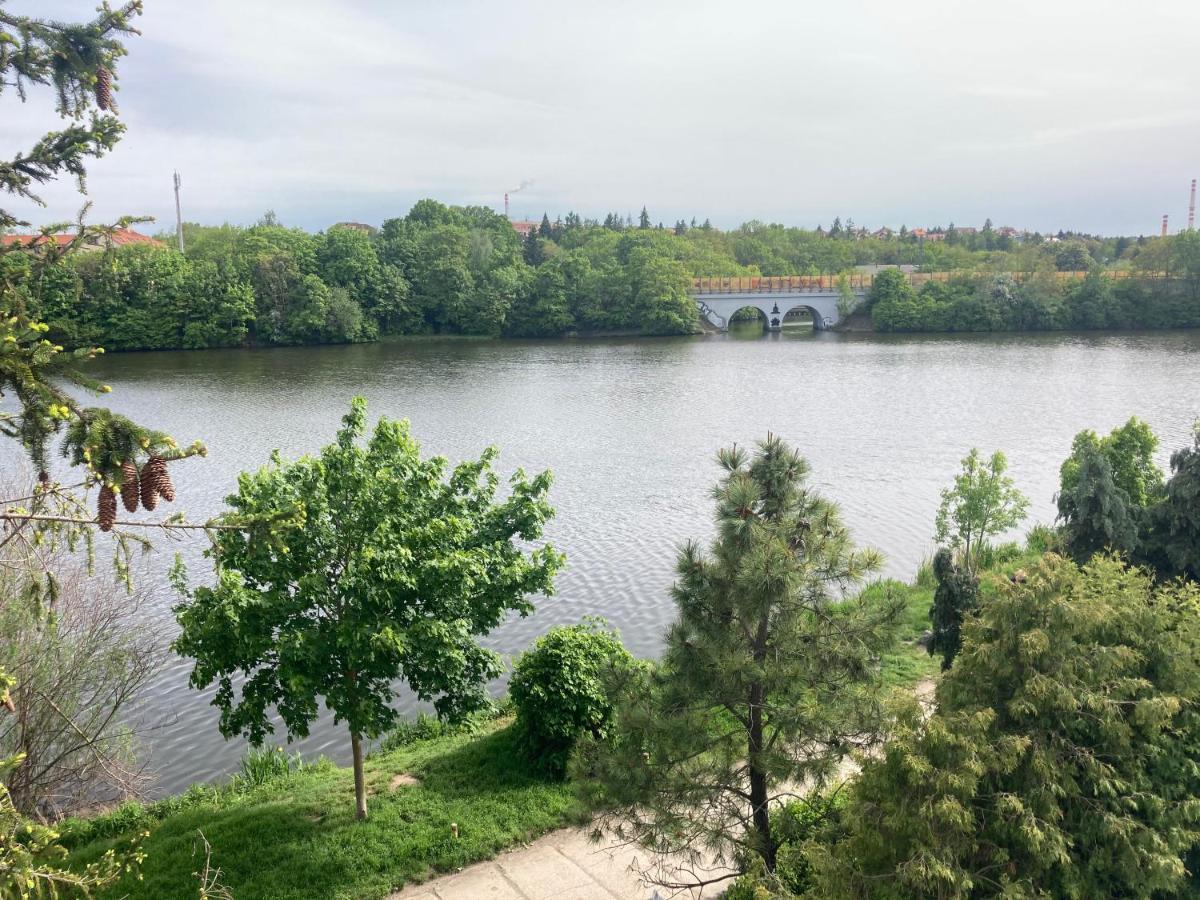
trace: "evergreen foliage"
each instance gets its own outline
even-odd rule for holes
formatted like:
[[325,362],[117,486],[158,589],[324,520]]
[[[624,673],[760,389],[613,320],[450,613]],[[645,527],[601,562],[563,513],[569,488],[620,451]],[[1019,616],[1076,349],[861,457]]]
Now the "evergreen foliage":
[[1078,562],[1085,562],[1095,554],[1107,550],[1128,555],[1132,554],[1138,545],[1137,505],[1132,501],[1128,492],[1117,484],[1109,459],[1097,445],[1086,443],[1077,447],[1068,463],[1072,464],[1069,478],[1064,470],[1063,487],[1057,496],[1058,516],[1061,521],[1065,549]]
[[1181,448],[1173,453],[1170,460],[1171,477],[1167,480],[1162,498],[1147,511],[1144,554],[1162,577],[1183,577],[1200,583],[1200,422],[1194,428],[1192,446]]
[[274,707],[292,737],[305,737],[322,701],[349,730],[354,757],[358,816],[366,817],[361,739],[379,736],[395,722],[394,683],[402,678],[420,698],[433,702],[440,716],[456,721],[489,704],[485,683],[500,674],[500,657],[476,642],[512,612],[527,614],[533,607],[528,595],[549,594],[562,559],[549,545],[525,552],[520,545],[538,539],[552,510],[545,498],[552,479],[548,471],[529,480],[519,469],[510,480],[508,500],[496,502],[499,479],[492,471],[495,448],[448,471],[443,457],[423,459],[406,423],[380,419],[366,445],[359,444],[366,427],[365,400],[355,399],[334,442],[317,455],[286,464],[276,455],[267,467],[240,476],[238,492],[227,499],[235,517],[247,527],[219,532],[210,553],[216,569],[216,586],[196,588],[175,610],[182,630],[173,647],[195,661],[190,684],[199,689],[218,684],[213,702],[220,710],[220,729],[225,736],[244,734],[257,745],[274,729],[268,712]]
[[877,552],[855,549],[835,507],[808,486],[808,464],[779,438],[768,437],[753,455],[735,446],[718,454],[725,475],[714,491],[718,535],[709,553],[692,542],[680,552],[673,594],[679,615],[669,631],[661,667],[655,673],[633,672],[621,682],[612,738],[583,742],[578,760],[580,788],[587,800],[605,811],[605,822],[617,834],[664,853],[678,852],[695,863],[706,853],[729,863],[746,864],[754,857],[768,870],[776,869],[778,840],[768,810],[799,783],[820,783],[833,775],[849,750],[872,745],[882,724],[878,659],[904,607],[889,591],[865,592],[854,600],[842,599],[845,590],[879,567]]
[[933,559],[932,568],[937,584],[930,613],[932,636],[928,649],[930,654],[940,653],[942,658],[941,669],[945,670],[950,668],[961,647],[961,631],[964,620],[975,611],[978,602],[979,588],[979,579],[954,563],[953,554],[948,548],[939,548]]
[[819,896],[832,898],[975,897],[1151,897],[1183,895],[1186,873],[1182,856],[1200,840],[1195,753],[1200,725],[1196,703],[1200,696],[1200,595],[1196,586],[1178,583],[1156,588],[1146,573],[1100,556],[1084,567],[1048,555],[1021,584],[998,583],[965,626],[962,652],[939,684],[936,711],[928,719],[912,708],[878,758],[865,760],[842,818],[848,837],[812,850]]

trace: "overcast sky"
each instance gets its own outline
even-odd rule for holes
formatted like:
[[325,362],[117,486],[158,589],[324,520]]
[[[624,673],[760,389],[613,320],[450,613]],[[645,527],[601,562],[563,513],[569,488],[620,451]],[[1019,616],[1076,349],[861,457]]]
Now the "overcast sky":
[[[378,224],[423,197],[502,208],[503,191],[533,182],[511,198],[514,217],[637,211],[645,204],[655,222],[705,216],[724,228],[752,218],[813,227],[838,215],[868,226],[996,223],[1048,230],[1156,233],[1163,212],[1179,227],[1186,217],[1188,181],[1200,171],[1200,1],[1019,0],[983,3],[976,0],[826,0],[606,0],[599,2],[320,0],[146,0],[146,12],[120,71],[120,108],[129,131],[112,155],[91,167],[90,192],[97,220],[135,212],[173,223],[172,169],[182,172],[185,219],[246,224],[272,208],[284,223],[316,229],[344,219]],[[10,156],[57,123],[45,97],[22,107],[11,92],[0,97],[0,154]],[[94,1],[9,0],[8,12],[79,18],[90,16]],[[79,204],[68,184],[45,190],[48,208],[17,207],[35,223],[69,217]]]

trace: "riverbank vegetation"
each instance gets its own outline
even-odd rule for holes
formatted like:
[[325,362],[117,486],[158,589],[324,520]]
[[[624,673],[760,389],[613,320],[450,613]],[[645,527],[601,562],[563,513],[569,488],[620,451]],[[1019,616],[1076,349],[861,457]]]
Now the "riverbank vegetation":
[[[975,234],[935,241],[906,234],[875,238],[844,229],[808,230],[751,222],[731,231],[679,223],[674,229],[630,226],[614,215],[599,223],[572,215],[520,237],[507,219],[484,207],[456,207],[422,199],[404,216],[386,220],[379,229],[338,225],[318,234],[282,226],[270,214],[251,227],[187,225],[184,254],[168,246],[129,245],[82,255],[35,274],[25,253],[0,256],[4,274],[21,292],[29,311],[49,323],[51,338],[67,346],[100,345],[112,350],[238,347],[371,341],[385,335],[461,335],[535,337],[612,333],[689,334],[700,326],[689,290],[693,276],[841,274],[859,265],[909,265],[959,276],[913,288],[896,272],[876,285],[864,302],[877,330],[894,332],[1168,328],[1200,326],[1200,232],[1150,239],[996,237],[990,242]],[[1089,272],[1088,278],[1059,279],[1060,271]]]

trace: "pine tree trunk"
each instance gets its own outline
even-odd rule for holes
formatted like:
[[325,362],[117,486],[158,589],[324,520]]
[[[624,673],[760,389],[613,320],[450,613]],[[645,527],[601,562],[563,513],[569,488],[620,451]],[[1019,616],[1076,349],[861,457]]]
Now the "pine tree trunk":
[[768,807],[767,775],[761,768],[761,753],[763,746],[763,724],[762,720],[763,686],[756,682],[750,688],[749,733],[749,777],[753,824],[758,837],[758,848],[768,872],[774,872],[776,867],[776,849],[771,832]]
[[367,819],[367,809],[361,738],[359,734],[352,732],[351,736],[355,793],[356,805],[356,820],[363,820]]

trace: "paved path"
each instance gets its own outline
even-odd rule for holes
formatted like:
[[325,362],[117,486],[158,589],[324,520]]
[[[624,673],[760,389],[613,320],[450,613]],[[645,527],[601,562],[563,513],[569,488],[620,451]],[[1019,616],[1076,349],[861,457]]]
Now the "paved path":
[[[569,828],[551,832],[527,846],[504,853],[492,860],[470,866],[455,874],[439,877],[420,885],[411,885],[391,896],[387,900],[648,900],[655,896],[655,888],[642,883],[636,870],[652,866],[651,855],[636,848],[592,843],[584,828]],[[716,897],[729,882],[725,881],[701,891],[673,892],[657,887],[658,897],[696,900]]]
[[[411,885],[390,896],[387,900],[649,900],[657,895],[662,900],[707,900],[718,897],[730,881],[721,881],[703,890],[675,892],[645,884],[637,873],[652,870],[656,862],[652,855],[636,847],[593,843],[584,827],[555,830],[526,846],[506,851],[492,860],[472,865],[457,873],[434,878],[423,884]],[[934,681],[922,681],[913,691],[928,711],[932,708]],[[854,770],[854,764],[847,759],[842,775],[847,778]],[[716,877],[729,869],[704,873],[705,878]]]

